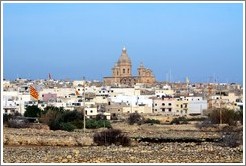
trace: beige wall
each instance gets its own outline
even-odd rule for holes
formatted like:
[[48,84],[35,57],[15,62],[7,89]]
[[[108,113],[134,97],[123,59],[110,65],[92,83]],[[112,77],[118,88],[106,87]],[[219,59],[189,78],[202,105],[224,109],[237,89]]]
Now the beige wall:
[[141,114],[141,113],[145,114],[152,113],[152,108],[145,105],[146,106],[142,106],[130,107],[123,107],[123,113],[135,113],[136,112]]

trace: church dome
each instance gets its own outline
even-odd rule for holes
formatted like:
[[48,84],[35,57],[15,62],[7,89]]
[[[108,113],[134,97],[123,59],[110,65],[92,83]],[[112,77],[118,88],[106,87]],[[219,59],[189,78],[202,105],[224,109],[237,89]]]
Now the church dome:
[[129,57],[128,56],[127,51],[126,53],[126,49],[125,46],[122,50],[122,53],[118,61],[118,65],[120,63],[131,63],[131,61]]

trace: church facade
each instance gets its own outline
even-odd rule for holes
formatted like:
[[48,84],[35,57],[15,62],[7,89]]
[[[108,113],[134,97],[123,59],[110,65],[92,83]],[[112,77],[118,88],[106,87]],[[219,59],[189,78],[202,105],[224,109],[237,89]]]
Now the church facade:
[[138,68],[138,76],[132,76],[132,64],[127,52],[126,48],[124,47],[122,50],[121,56],[120,57],[118,61],[117,61],[112,69],[112,76],[110,77],[104,77],[104,84],[107,85],[116,85],[132,86],[136,84],[136,83],[151,84],[155,83],[155,77],[150,69],[145,68],[142,63]]

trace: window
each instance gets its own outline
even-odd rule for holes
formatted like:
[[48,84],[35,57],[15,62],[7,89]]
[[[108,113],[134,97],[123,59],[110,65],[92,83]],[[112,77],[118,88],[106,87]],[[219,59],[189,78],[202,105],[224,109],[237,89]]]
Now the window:
[[169,108],[169,112],[173,111],[171,110],[173,109]]
[[130,73],[130,70],[128,68],[128,73]]
[[162,111],[165,112],[165,110],[166,109],[162,108]]
[[171,106],[173,104],[170,103],[167,105]]
[[93,113],[92,109],[90,112],[91,113]]
[[181,103],[181,108],[183,108],[183,105]]
[[162,106],[165,106],[165,103],[162,103]]
[[155,103],[155,106],[157,106],[157,103]]
[[125,73],[125,69],[123,69],[123,73]]
[[157,111],[157,109],[154,110]]

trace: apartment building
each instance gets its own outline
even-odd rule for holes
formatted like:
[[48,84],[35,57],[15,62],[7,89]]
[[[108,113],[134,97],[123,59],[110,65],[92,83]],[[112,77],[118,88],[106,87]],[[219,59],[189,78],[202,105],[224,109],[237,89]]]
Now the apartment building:
[[175,98],[163,96],[161,98],[159,97],[160,98],[157,97],[153,99],[153,112],[157,114],[168,115],[175,115]]

